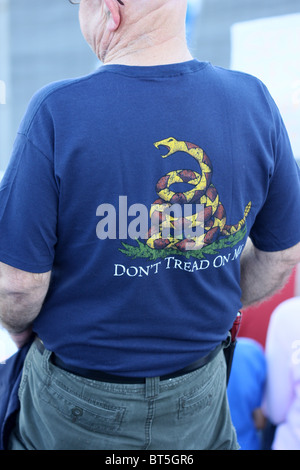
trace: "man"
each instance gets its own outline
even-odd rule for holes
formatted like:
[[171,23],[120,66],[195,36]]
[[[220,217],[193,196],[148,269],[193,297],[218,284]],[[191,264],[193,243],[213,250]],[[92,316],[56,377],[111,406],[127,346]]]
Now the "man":
[[271,445],[272,450],[300,450],[299,404],[300,400],[299,395],[300,355],[300,326],[299,321],[300,301],[300,297],[298,296],[286,300],[276,307],[271,316],[267,334],[265,352],[266,350],[267,374],[263,410],[270,423],[272,424],[274,433]]
[[[94,73],[82,78],[51,84],[35,95],[21,124],[10,164],[2,182],[0,204],[1,320],[19,346],[25,343],[32,330],[38,336],[27,355],[20,391],[21,411],[10,442],[10,449],[237,449],[236,435],[231,422],[226,395],[226,369],[222,349],[237,313],[241,307],[263,299],[280,287],[300,258],[300,196],[299,173],[277,108],[263,85],[253,77],[225,70],[193,59],[185,42],[186,0],[82,0],[80,4],[80,24],[84,36],[104,65]],[[244,251],[248,235],[252,240]]]
[[234,358],[227,390],[232,419],[236,430],[239,444],[242,450],[262,450],[262,442],[261,435],[266,425],[266,421],[261,409],[266,379],[266,361],[263,346],[253,339],[239,336],[234,353]]

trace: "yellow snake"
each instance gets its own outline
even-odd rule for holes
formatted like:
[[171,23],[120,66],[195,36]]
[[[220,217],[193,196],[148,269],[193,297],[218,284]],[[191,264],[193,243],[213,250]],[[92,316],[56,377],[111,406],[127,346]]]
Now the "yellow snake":
[[[246,206],[243,217],[236,225],[226,225],[226,211],[220,200],[218,192],[211,182],[212,176],[212,164],[205,152],[197,145],[170,137],[170,138],[153,143],[157,149],[162,146],[167,148],[168,153],[161,157],[166,158],[177,152],[185,152],[194,158],[200,166],[201,173],[185,169],[172,171],[160,178],[156,185],[156,192],[159,197],[151,207],[150,216],[154,223],[148,234],[147,245],[153,249],[167,249],[171,248],[183,251],[200,249],[214,242],[221,236],[228,236],[236,233],[242,228],[251,209],[251,202]],[[175,204],[202,204],[202,212],[193,214],[185,218],[185,228],[193,228],[200,224],[203,229],[201,235],[183,239],[171,237],[163,238],[162,233],[164,228],[168,227],[175,229],[183,225],[183,219],[171,215],[169,208]],[[174,192],[169,188],[175,183],[187,183],[194,187],[190,190],[183,192]]]

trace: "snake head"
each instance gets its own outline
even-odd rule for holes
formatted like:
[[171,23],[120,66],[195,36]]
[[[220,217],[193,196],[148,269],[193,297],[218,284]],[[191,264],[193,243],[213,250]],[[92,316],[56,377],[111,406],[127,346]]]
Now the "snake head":
[[177,141],[175,138],[171,137],[170,138],[159,141],[154,143],[154,145],[158,150],[160,146],[168,148],[167,149],[167,153],[163,155],[162,154],[162,158],[166,158],[171,155],[177,152],[178,151],[183,150],[183,146],[186,143]]

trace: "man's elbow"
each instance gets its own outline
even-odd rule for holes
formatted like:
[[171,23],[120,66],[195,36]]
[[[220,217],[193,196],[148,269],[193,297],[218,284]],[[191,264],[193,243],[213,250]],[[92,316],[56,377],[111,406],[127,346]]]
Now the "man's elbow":
[[38,315],[43,304],[49,285],[51,272],[39,274],[25,272],[4,264],[0,262],[0,323],[11,333],[19,333],[25,331],[31,324]]
[[300,243],[298,243],[298,244],[292,247],[281,252],[280,261],[281,264],[284,269],[285,266],[287,270],[292,270],[296,265],[300,263]]
[[49,285],[50,281],[51,271],[44,273],[33,273],[21,270],[0,262],[0,293],[12,296],[36,295],[39,291],[42,294],[47,292]]
[[273,271],[275,268],[277,272],[287,272],[292,270],[300,261],[300,242],[298,244],[290,248],[281,251],[273,252],[269,252],[261,251],[254,247],[254,255],[259,263],[266,267],[271,266]]
[[28,309],[41,307],[47,293],[49,287],[51,272],[37,274],[20,270],[0,262],[0,303],[5,310],[16,309],[21,308],[21,306],[27,307]]
[[294,255],[295,259],[294,260],[294,264],[299,264],[300,262],[300,242],[293,248],[295,248],[295,252]]

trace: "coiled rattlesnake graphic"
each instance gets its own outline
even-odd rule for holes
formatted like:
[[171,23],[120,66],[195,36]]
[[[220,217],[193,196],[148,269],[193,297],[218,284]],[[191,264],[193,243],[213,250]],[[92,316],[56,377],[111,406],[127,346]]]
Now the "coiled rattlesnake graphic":
[[[226,211],[220,200],[218,192],[212,182],[212,165],[210,159],[200,147],[192,143],[179,141],[171,137],[154,143],[155,148],[166,147],[169,152],[161,157],[166,158],[177,152],[184,152],[192,156],[199,164],[202,173],[185,169],[172,171],[161,177],[157,183],[155,188],[159,198],[152,205],[150,214],[151,220],[155,222],[148,234],[147,245],[153,249],[165,249],[174,248],[181,251],[198,250],[212,243],[222,236],[229,236],[241,230],[251,209],[251,202],[248,203],[245,209],[243,218],[235,225],[226,225]],[[168,226],[174,229],[182,226],[184,221],[185,233],[188,228],[192,229],[202,224],[201,236],[196,236],[176,238],[176,236],[163,237],[163,229]],[[202,211],[188,216],[184,218],[172,216],[169,208],[175,204],[183,205],[188,204],[201,204]],[[190,190],[183,192],[174,192],[169,188],[175,183],[187,183],[194,187]]]

